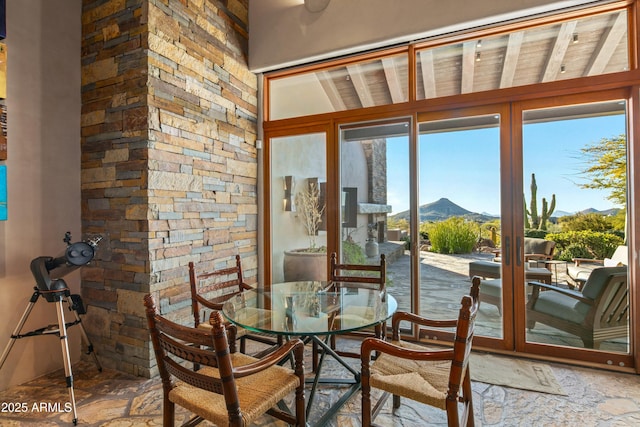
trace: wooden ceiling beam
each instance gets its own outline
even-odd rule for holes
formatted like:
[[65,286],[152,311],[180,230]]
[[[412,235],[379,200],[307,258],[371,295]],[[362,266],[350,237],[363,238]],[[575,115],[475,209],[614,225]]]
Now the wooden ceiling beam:
[[348,65],[346,67],[353,85],[360,100],[363,108],[375,106],[376,105],[374,101],[373,97],[369,89],[369,86],[365,78],[364,68],[357,64],[352,65]]
[[436,97],[436,82],[434,62],[433,55],[433,49],[419,51],[419,59],[421,66],[421,76],[423,84],[425,97],[423,99],[430,99]]
[[402,85],[399,78],[398,71],[396,67],[394,57],[390,58],[382,58],[382,64],[386,79],[388,88],[392,99],[392,103],[400,103],[406,101],[404,94],[402,90]]
[[601,39],[600,43],[596,49],[592,58],[586,69],[585,76],[591,76],[601,74],[603,73],[606,66],[610,60],[616,48],[627,32],[627,23],[626,14],[619,11],[612,25]]
[[524,31],[519,31],[510,34],[508,39],[506,51],[501,75],[500,88],[512,87],[523,40],[524,38]]
[[476,51],[477,41],[463,42],[462,64],[461,87],[460,93],[469,93],[473,92],[473,82],[475,73]]
[[564,23],[561,25],[552,50],[548,57],[547,62],[541,82],[555,81],[558,75],[561,71],[567,49],[572,40],[577,25],[577,21],[570,21]]
[[331,76],[328,71],[321,71],[314,73],[318,79],[318,80],[335,111],[342,111],[346,110],[346,106],[338,89],[335,85]]

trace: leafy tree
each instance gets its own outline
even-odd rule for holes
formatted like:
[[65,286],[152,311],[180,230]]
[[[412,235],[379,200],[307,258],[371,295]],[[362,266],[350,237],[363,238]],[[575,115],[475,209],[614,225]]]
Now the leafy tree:
[[389,216],[387,218],[387,227],[388,229],[392,229],[409,230],[409,224],[407,220],[406,219],[396,218]]
[[561,217],[558,221],[562,226],[562,231],[575,231],[590,230],[596,232],[605,232],[616,229],[616,225],[614,225],[613,218],[596,213],[579,213],[571,216]]
[[583,184],[579,186],[586,189],[608,189],[610,192],[608,199],[621,206],[626,206],[626,138],[624,134],[611,138],[603,138],[598,142],[580,149],[586,158],[589,167],[582,172],[589,177],[590,182]]

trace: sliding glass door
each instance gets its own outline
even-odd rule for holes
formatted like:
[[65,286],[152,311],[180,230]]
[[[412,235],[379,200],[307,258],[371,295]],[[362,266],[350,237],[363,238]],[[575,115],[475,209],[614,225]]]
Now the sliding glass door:
[[534,352],[566,354],[568,349],[574,351],[577,359],[614,361],[621,366],[630,363],[629,302],[629,256],[627,242],[627,166],[626,97],[624,91],[598,95],[592,100],[556,99],[551,103],[525,103],[521,108],[522,125],[522,176],[524,212],[521,235],[523,244],[519,254],[526,274],[534,270],[544,272],[533,283],[530,279],[523,295],[525,309],[524,330],[518,337],[520,346]]
[[340,249],[341,261],[350,264],[377,264],[384,253],[387,264],[387,288],[398,301],[399,310],[412,311],[410,247],[409,242],[412,221],[410,203],[413,185],[411,181],[410,129],[412,123],[404,118],[394,121],[346,125],[340,126],[340,186]]
[[501,182],[509,178],[502,175],[505,168],[501,167],[501,151],[510,152],[502,136],[507,130],[500,130],[504,122],[508,123],[508,113],[501,107],[487,107],[444,113],[419,115],[419,196],[420,315],[442,319],[455,318],[462,296],[469,293],[471,276],[480,275],[493,285],[483,297],[477,323],[476,335],[511,342],[509,334],[505,334],[505,319],[511,322],[511,304],[504,304],[504,297],[511,298],[510,286],[511,274],[504,274],[500,251],[503,244]]

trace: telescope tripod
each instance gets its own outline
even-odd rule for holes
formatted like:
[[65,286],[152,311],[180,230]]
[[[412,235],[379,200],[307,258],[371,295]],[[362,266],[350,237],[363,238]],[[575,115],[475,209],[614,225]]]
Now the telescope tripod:
[[[56,335],[60,338],[66,381],[73,412],[73,424],[76,425],[78,420],[73,385],[73,377],[70,359],[67,332],[67,328],[77,325],[80,327],[82,337],[88,345],[88,349],[86,354],[92,354],[97,368],[101,372],[102,368],[94,351],[91,343],[81,322],[79,315],[86,313],[80,295],[71,295],[69,289],[59,289],[53,292],[41,291],[36,286],[29,302],[9,341],[0,358],[0,369],[1,369],[16,340],[27,337],[43,335]],[[46,293],[46,301],[56,303],[58,324],[54,324],[22,334],[20,333],[35,304],[42,295],[44,298]],[[68,304],[68,310],[74,313],[75,320],[67,323],[65,317],[63,302]]]

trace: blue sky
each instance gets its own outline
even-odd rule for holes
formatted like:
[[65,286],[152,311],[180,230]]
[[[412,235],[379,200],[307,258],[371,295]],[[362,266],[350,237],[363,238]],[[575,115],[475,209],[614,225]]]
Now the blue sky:
[[[530,194],[531,173],[535,173],[538,190],[538,206],[543,198],[551,199],[552,194],[556,194],[556,211],[575,212],[589,208],[601,210],[617,207],[607,199],[608,191],[580,189],[577,185],[586,181],[580,172],[586,168],[585,161],[580,149],[606,138],[615,137],[625,132],[625,115],[615,115],[581,119],[576,119],[526,125],[524,129],[523,153],[525,196],[529,204]],[[498,128],[491,128],[424,135],[420,136],[420,205],[445,198],[470,211],[497,215],[500,211],[499,204],[500,195],[499,180],[500,166],[499,161]],[[395,138],[388,140],[388,204],[392,205],[393,213],[408,210],[409,204],[408,138]]]

